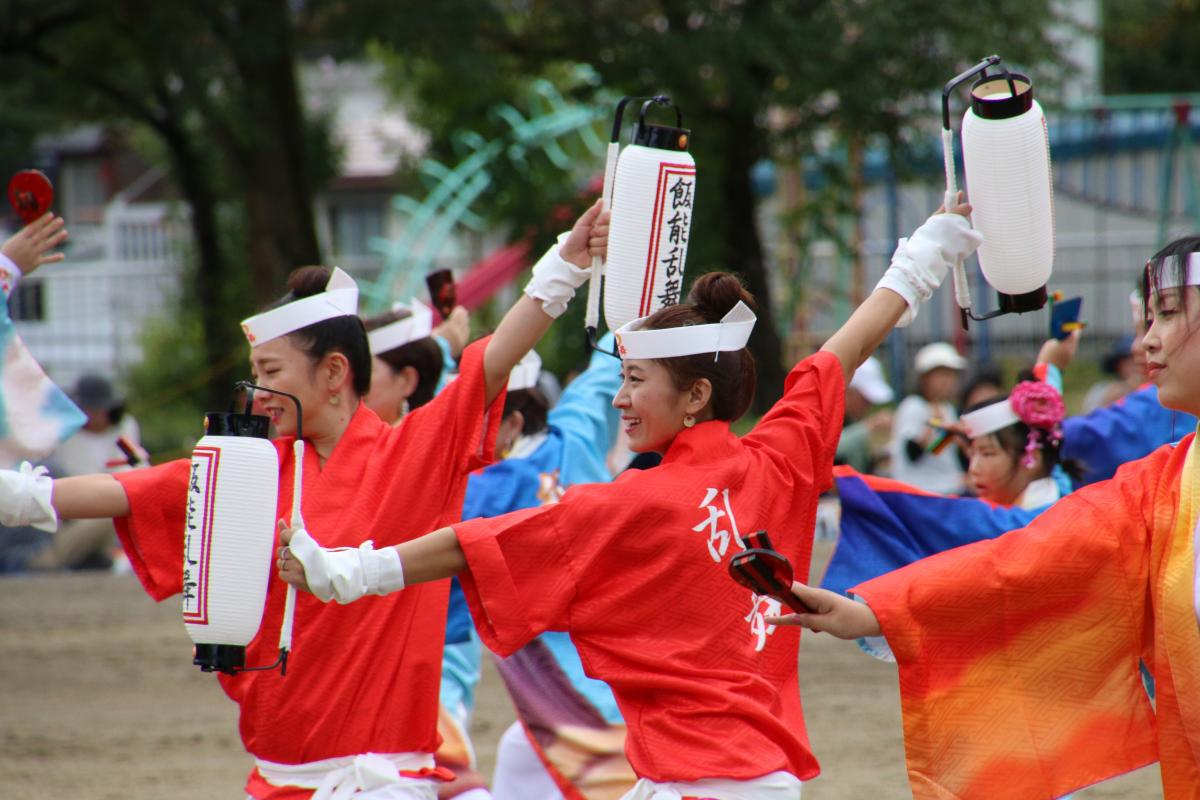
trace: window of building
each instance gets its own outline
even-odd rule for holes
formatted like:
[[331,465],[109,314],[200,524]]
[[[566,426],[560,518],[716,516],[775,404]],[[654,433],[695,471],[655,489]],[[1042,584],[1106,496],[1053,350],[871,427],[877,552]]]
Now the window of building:
[[330,207],[330,228],[333,240],[332,245],[334,254],[342,256],[361,256],[371,254],[370,243],[372,239],[384,235],[384,209],[382,203],[338,203]]
[[99,223],[103,220],[104,207],[107,201],[107,182],[104,175],[104,166],[102,158],[73,158],[64,160],[61,170],[63,216],[76,222]]
[[15,321],[41,321],[45,320],[44,286],[41,280],[27,278],[17,285],[16,290],[9,299],[8,304],[10,317]]

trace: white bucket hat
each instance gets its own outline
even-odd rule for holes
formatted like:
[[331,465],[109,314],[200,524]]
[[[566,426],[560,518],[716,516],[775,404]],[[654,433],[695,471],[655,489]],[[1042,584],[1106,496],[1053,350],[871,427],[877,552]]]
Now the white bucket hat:
[[958,370],[964,370],[969,362],[957,352],[953,346],[945,342],[935,342],[922,347],[916,354],[914,361],[914,369],[919,377],[936,368],[943,367]]

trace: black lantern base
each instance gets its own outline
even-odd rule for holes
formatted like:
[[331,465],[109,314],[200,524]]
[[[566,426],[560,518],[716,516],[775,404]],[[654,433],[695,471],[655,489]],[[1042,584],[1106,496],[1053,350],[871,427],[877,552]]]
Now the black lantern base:
[[219,671],[233,674],[244,670],[246,647],[235,645],[207,644],[196,644],[193,663],[201,668],[205,672]]
[[1040,309],[1045,306],[1048,298],[1046,288],[1043,286],[1037,290],[1023,294],[1013,295],[997,292],[998,302],[998,309],[1000,313],[1025,313]]

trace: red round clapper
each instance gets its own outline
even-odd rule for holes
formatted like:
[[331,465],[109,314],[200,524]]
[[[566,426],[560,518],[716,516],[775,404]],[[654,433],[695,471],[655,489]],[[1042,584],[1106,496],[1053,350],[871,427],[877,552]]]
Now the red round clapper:
[[52,184],[45,174],[38,170],[24,170],[15,174],[8,184],[8,197],[11,205],[24,224],[29,224],[43,215],[49,210],[54,198],[54,190]]

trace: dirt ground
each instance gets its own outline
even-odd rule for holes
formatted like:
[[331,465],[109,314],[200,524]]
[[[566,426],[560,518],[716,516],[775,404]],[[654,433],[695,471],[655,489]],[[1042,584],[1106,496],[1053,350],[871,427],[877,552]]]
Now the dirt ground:
[[[0,579],[0,799],[71,798],[78,800],[203,800],[245,797],[240,788],[251,763],[237,736],[235,706],[225,698],[212,675],[202,674],[190,664],[191,644],[185,633],[175,599],[158,606],[148,599],[132,576],[70,574]],[[804,800],[886,800],[910,797],[905,777],[895,669],[861,654],[855,646],[823,636],[809,636],[802,647],[801,682],[810,735],[824,774],[805,786]],[[489,669],[484,674],[474,732],[483,771],[490,773],[496,740],[514,716],[497,675]],[[1155,767],[1074,795],[1082,800],[1162,798]]]

